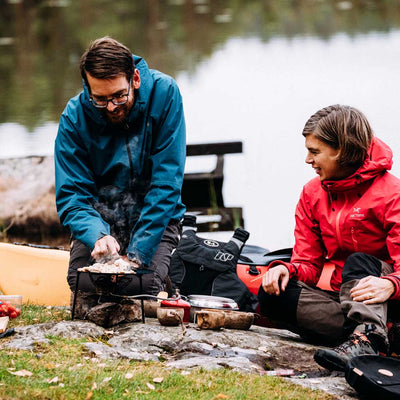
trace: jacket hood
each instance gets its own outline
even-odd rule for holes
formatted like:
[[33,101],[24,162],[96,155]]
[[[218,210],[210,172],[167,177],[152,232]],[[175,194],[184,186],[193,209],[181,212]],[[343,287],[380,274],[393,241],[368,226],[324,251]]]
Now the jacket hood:
[[[139,89],[135,91],[135,103],[128,117],[128,122],[136,119],[139,113],[144,111],[149,100],[151,89],[153,85],[153,78],[146,62],[143,58],[132,54],[135,64],[135,66],[139,71],[141,79],[141,84]],[[107,124],[107,120],[104,116],[102,111],[92,106],[89,99],[90,97],[88,88],[82,79],[83,90],[79,97],[86,114],[95,122],[104,126]]]
[[389,146],[376,137],[373,137],[367,156],[362,166],[350,176],[341,180],[335,181],[323,181],[321,184],[324,189],[333,192],[339,192],[353,189],[361,184],[369,181],[391,169],[393,162],[393,153]]

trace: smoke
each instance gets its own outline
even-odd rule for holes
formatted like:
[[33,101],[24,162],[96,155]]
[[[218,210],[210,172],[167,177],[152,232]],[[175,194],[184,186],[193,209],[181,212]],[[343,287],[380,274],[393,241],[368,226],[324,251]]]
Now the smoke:
[[116,239],[120,245],[120,254],[125,254],[130,241],[132,229],[133,229],[140,216],[141,210],[143,206],[144,197],[148,190],[148,182],[140,184],[137,180],[129,186],[135,190],[123,191],[118,187],[111,185],[106,186],[99,189],[99,194],[98,201],[94,204],[94,208],[100,213],[102,217],[110,226],[110,234]]

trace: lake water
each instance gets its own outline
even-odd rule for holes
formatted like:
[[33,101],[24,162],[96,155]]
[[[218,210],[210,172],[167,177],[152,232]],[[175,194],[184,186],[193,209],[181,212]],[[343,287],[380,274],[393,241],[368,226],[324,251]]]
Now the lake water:
[[[187,143],[241,140],[244,146],[244,154],[226,155],[225,160],[224,198],[226,207],[243,207],[245,227],[251,234],[249,242],[272,249],[293,246],[294,210],[302,187],[313,175],[313,170],[303,162],[306,154],[301,130],[309,116],[322,107],[337,103],[353,105],[366,114],[376,135],[390,145],[394,152],[394,173],[400,177],[400,73],[400,31],[398,21],[398,2],[393,2],[392,15],[368,10],[355,10],[352,2],[340,2],[340,9],[330,8],[335,24],[327,34],[324,30],[328,28],[321,23],[322,32],[307,32],[306,26],[314,16],[308,9],[307,2],[301,2],[300,16],[284,1],[285,7],[274,9],[277,14],[273,20],[259,21],[257,10],[261,3],[264,14],[266,2],[226,2],[219,8],[210,2],[197,0],[197,2],[153,2],[152,13],[157,5],[169,12],[191,5],[195,7],[194,22],[214,12],[211,26],[215,37],[210,39],[203,25],[195,23],[189,37],[177,40],[178,33],[167,43],[161,42],[151,51],[144,45],[160,39],[166,26],[172,27],[174,19],[158,19],[155,38],[139,41],[140,52],[135,50],[129,35],[113,35],[149,60],[149,65],[174,75],[182,92],[187,125]],[[75,41],[68,40],[65,46],[68,53],[68,67],[52,72],[51,65],[43,64],[44,72],[35,74],[30,81],[24,76],[19,80],[25,64],[20,60],[15,72],[0,80],[3,85],[0,116],[0,158],[17,157],[35,154],[52,155],[58,117],[68,98],[79,90],[80,82],[76,66],[81,50]],[[211,170],[215,163],[214,157],[195,157],[187,161],[187,172]],[[8,41],[0,39],[0,51],[5,50],[0,73],[9,59],[19,57],[12,49],[19,46],[12,38]],[[46,50],[38,42],[34,51],[26,46],[29,62],[38,70],[34,55]],[[288,22],[279,12],[286,13],[293,10],[289,33],[281,33]],[[102,35],[104,30],[99,33],[78,43],[85,47],[89,40]],[[353,30],[360,22],[355,16],[363,17],[362,29]],[[74,8],[68,2],[58,15]],[[164,45],[170,50],[175,63],[171,63]],[[330,19],[321,11],[319,22]],[[187,16],[176,27],[189,29],[184,23]],[[266,35],[264,26],[273,26]],[[331,7],[334,2],[318,2]],[[41,100],[37,109],[33,106],[36,100]],[[348,21],[347,25],[339,21],[339,17]],[[211,42],[205,49],[201,34],[206,43]]]

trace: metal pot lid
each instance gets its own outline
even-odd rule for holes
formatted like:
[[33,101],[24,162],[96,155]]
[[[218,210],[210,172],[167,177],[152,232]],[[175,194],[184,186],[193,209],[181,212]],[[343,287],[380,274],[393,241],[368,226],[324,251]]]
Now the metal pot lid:
[[219,309],[225,309],[238,310],[239,308],[237,303],[233,300],[229,298],[215,296],[199,295],[188,295],[188,301],[192,307],[212,308]]

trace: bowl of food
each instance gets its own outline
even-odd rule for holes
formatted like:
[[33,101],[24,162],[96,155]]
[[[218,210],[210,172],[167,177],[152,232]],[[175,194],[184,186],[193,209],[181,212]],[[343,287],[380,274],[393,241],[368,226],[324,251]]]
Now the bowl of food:
[[21,313],[22,299],[22,295],[0,295],[0,317],[4,317],[8,316],[10,319],[14,319],[18,317]]

